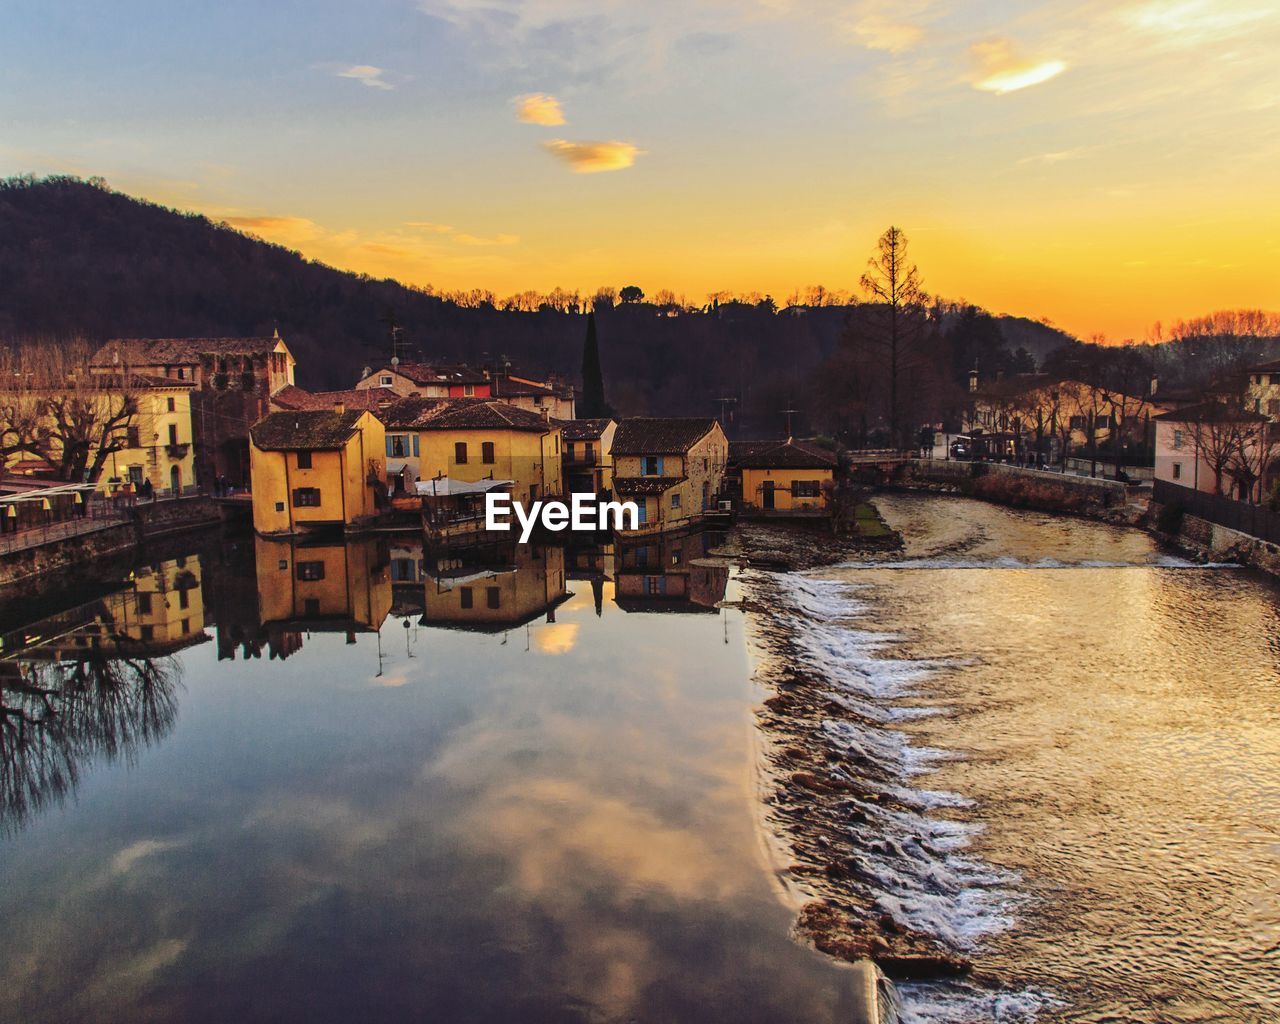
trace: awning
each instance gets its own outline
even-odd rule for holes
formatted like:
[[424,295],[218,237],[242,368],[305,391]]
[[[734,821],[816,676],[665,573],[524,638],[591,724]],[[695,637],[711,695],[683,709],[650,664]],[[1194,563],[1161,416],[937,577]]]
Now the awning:
[[486,479],[472,482],[442,477],[417,480],[416,487],[417,494],[424,497],[444,497],[483,494],[493,490],[513,487],[515,481]]

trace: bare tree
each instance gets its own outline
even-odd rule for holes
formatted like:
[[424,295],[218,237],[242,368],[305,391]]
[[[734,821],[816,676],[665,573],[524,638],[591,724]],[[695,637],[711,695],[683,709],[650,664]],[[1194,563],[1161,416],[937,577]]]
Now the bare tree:
[[878,240],[876,253],[868,262],[868,268],[861,278],[861,285],[867,296],[863,320],[868,342],[879,350],[886,372],[888,396],[887,417],[890,436],[895,445],[902,445],[904,434],[902,389],[906,373],[920,357],[931,323],[927,314],[928,298],[923,289],[917,268],[909,261],[907,237],[897,226],[890,226]]

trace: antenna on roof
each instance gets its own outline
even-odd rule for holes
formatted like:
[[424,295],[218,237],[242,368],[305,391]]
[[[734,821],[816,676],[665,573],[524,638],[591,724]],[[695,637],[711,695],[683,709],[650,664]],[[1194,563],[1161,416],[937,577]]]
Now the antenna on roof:
[[791,407],[790,399],[788,401],[788,407],[779,411],[786,415],[786,423],[787,427],[786,431],[788,438],[792,438],[792,415],[801,411],[801,410]]

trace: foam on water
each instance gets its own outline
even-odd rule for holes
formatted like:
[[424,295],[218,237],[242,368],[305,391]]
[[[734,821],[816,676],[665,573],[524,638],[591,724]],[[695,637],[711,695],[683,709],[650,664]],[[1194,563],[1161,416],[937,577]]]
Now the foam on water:
[[[897,706],[895,702],[917,696],[939,669],[956,667],[960,662],[935,659],[905,659],[892,656],[897,635],[866,629],[859,623],[871,608],[865,598],[870,585],[799,574],[775,574],[780,601],[775,612],[791,642],[791,654],[799,669],[828,682],[834,704],[847,713],[822,722],[822,735],[847,761],[832,774],[866,790],[847,799],[853,882],[877,908],[904,925],[930,935],[956,952],[973,952],[985,938],[1011,927],[1024,898],[1015,890],[1019,877],[966,852],[982,825],[937,812],[957,813],[972,805],[963,795],[918,787],[917,780],[957,753],[919,745],[893,724],[907,719],[947,713],[946,708]],[[949,988],[918,984],[905,988],[907,1021],[1031,1020],[1046,997],[992,992],[977,987]]]

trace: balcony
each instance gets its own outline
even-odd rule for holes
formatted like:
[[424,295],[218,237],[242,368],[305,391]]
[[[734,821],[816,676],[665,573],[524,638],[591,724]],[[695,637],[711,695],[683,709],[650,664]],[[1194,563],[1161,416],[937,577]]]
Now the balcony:
[[180,460],[186,457],[190,449],[190,443],[178,443],[174,444],[166,444],[165,449],[166,453],[170,459],[176,460]]
[[577,468],[591,468],[601,464],[599,453],[592,451],[588,453],[578,452],[565,455],[564,462],[565,466]]

